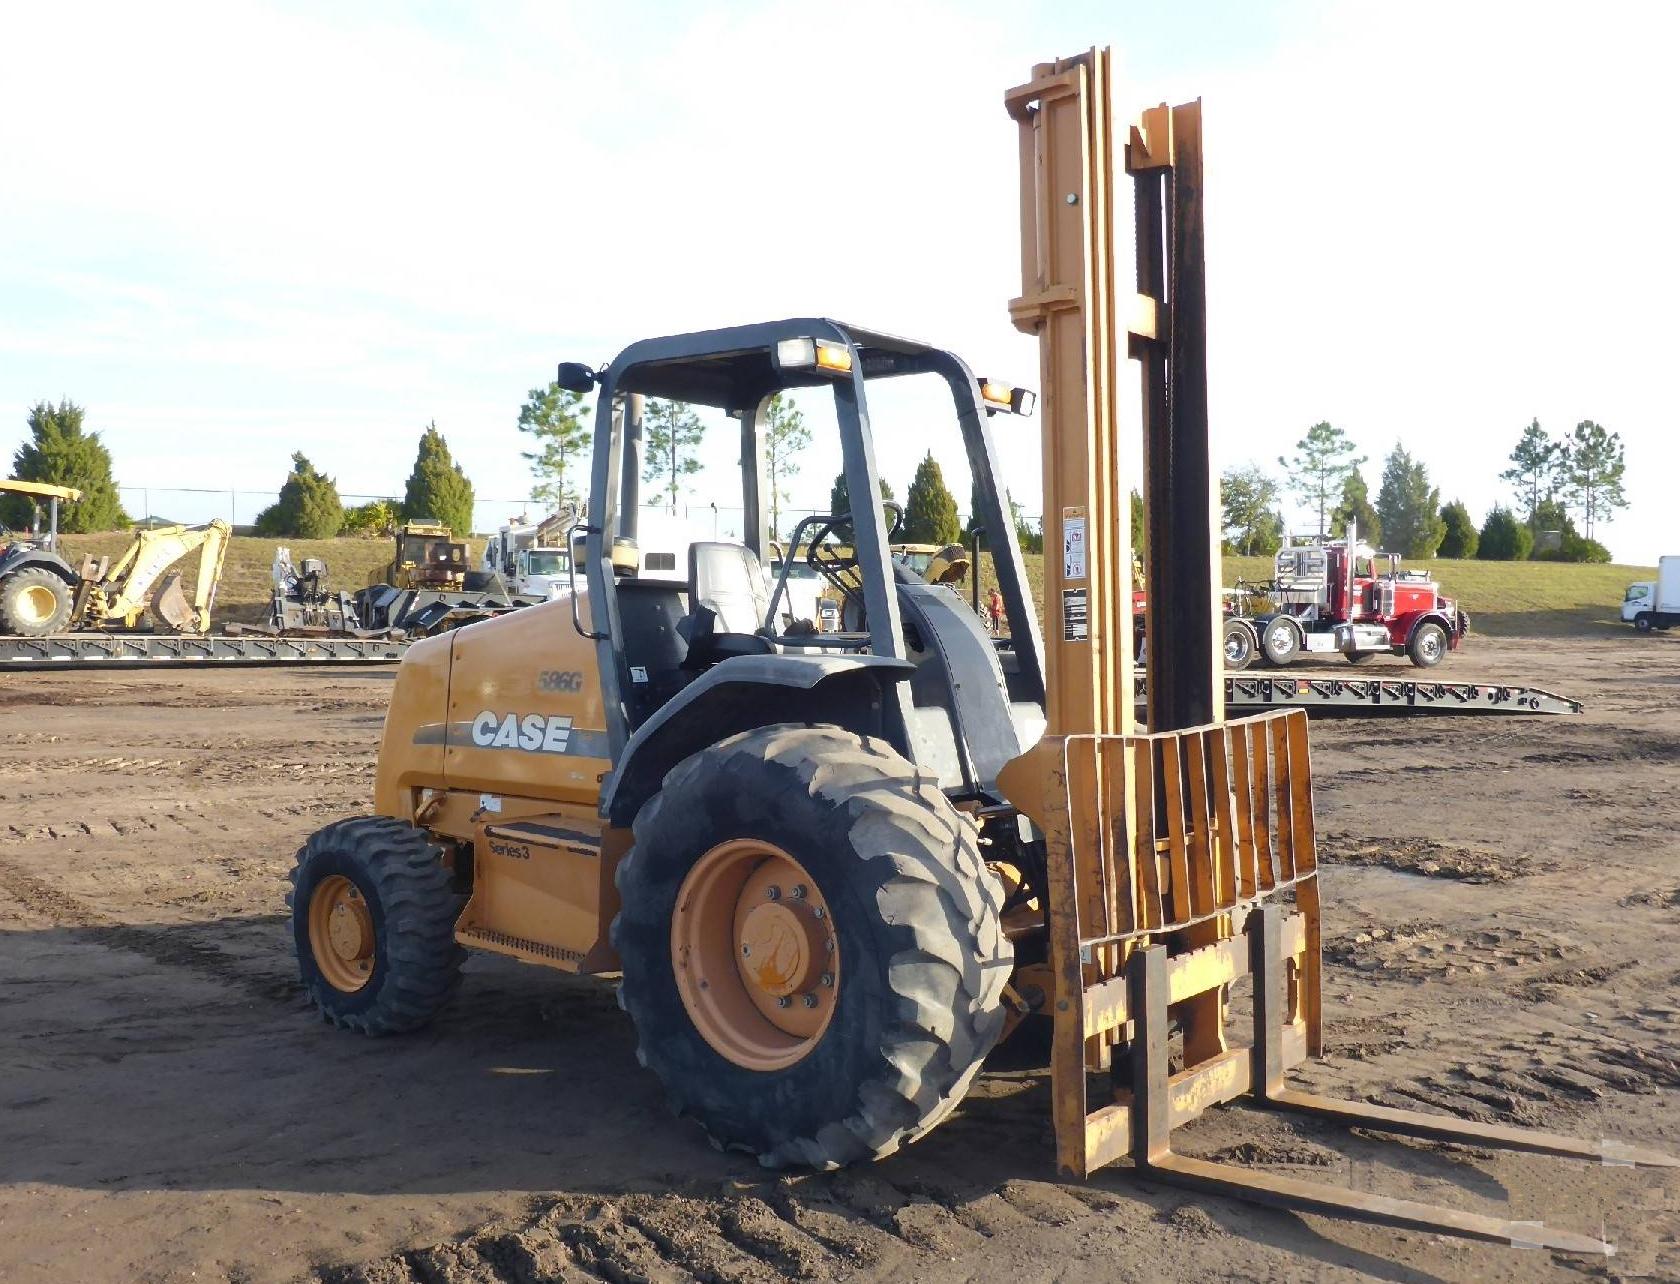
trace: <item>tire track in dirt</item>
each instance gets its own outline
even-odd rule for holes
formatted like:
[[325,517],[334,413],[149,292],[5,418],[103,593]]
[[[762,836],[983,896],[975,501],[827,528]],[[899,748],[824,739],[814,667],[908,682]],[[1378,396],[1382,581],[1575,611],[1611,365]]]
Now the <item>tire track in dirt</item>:
[[708,1284],[769,1284],[773,1281],[865,1278],[985,1252],[989,1240],[1016,1232],[1066,1228],[1120,1208],[1127,1202],[1103,1190],[1016,1179],[989,1186],[942,1175],[939,1181],[890,1181],[870,1170],[784,1178],[725,1190],[672,1190],[553,1198],[525,1222],[486,1225],[448,1241],[351,1265],[319,1267],[309,1278],[321,1284],[523,1284],[538,1280],[675,1281]]
[[[162,966],[185,969],[204,978],[232,987],[264,1002],[302,1004],[302,991],[289,971],[258,967],[219,946],[228,939],[228,923],[139,925],[121,922],[8,862],[0,861],[0,888],[29,911],[49,919],[55,927],[83,933],[101,946],[128,951]],[[284,915],[252,916],[241,921],[252,924],[278,922]]]

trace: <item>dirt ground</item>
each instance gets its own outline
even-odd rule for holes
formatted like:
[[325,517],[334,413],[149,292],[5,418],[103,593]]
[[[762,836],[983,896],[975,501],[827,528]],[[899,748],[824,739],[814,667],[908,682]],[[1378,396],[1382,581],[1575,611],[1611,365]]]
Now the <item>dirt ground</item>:
[[[1235,1107],[1217,1111],[1177,1135],[1180,1148],[1293,1175],[1606,1234],[1620,1249],[1607,1265],[1202,1199],[1110,1169],[1083,1186],[1054,1176],[1045,1073],[1029,1047],[1002,1050],[958,1116],[917,1145],[870,1170],[780,1179],[708,1148],[695,1128],[671,1120],[608,987],[481,956],[435,1026],[412,1037],[372,1041],[324,1026],[300,999],[282,898],[292,852],[313,827],[366,806],[390,673],[214,672],[0,676],[0,1278],[9,1281],[423,1281],[875,1279],[937,1281],[1680,1278],[1680,1175],[1388,1141]],[[1582,717],[1323,721],[1313,728],[1326,895],[1328,1057],[1303,1079],[1338,1094],[1680,1148],[1680,638],[1627,634],[1472,641],[1442,677],[1530,682],[1586,701]]]

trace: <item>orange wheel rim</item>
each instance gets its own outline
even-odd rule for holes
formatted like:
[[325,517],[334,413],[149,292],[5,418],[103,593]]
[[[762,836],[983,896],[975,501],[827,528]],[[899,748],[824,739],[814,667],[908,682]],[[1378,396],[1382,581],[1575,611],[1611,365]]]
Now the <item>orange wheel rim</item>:
[[376,938],[370,909],[359,888],[349,879],[340,875],[329,875],[317,885],[311,895],[307,915],[309,942],[318,970],[333,988],[344,993],[355,993],[367,984],[373,972]]
[[832,1018],[840,987],[840,953],[830,909],[814,879],[796,859],[773,844],[754,839],[736,839],[715,846],[696,862],[679,890],[671,928],[672,961],[676,983],[687,1014],[705,1041],[728,1061],[751,1070],[776,1071],[796,1063],[818,1045]]

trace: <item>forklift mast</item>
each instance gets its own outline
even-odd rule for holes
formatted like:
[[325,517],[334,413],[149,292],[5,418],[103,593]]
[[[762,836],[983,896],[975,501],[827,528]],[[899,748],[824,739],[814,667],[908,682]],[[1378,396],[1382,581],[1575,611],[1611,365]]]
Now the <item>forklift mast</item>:
[[[1108,50],[1035,66],[1029,82],[1007,92],[1004,103],[1020,129],[1023,294],[1009,305],[1013,323],[1040,338],[1043,393],[1046,734],[1001,770],[997,785],[1042,834],[1053,983],[1052,1104],[1059,1167],[1077,1178],[1126,1156],[1151,1179],[1238,1198],[1442,1233],[1592,1254],[1610,1251],[1601,1239],[1195,1159],[1174,1152],[1171,1133],[1212,1106],[1239,1100],[1384,1132],[1543,1153],[1673,1167],[1674,1160],[1652,1151],[1335,1100],[1288,1087],[1288,1070],[1323,1051],[1320,901],[1306,715],[1298,709],[1224,723],[1217,493],[1207,428],[1201,102],[1149,108],[1120,138],[1112,111]],[[1141,731],[1135,726],[1128,495],[1116,397],[1121,334],[1141,368],[1141,424],[1147,555],[1148,698]],[[1125,321],[1118,308],[1113,174],[1119,157],[1134,181],[1135,296]],[[1254,1002],[1246,1043],[1228,1040],[1228,990],[1250,976]],[[1182,1069],[1169,1064],[1169,1033],[1182,1032]],[[1092,1102],[1092,1072],[1107,1071],[1109,1090]]]

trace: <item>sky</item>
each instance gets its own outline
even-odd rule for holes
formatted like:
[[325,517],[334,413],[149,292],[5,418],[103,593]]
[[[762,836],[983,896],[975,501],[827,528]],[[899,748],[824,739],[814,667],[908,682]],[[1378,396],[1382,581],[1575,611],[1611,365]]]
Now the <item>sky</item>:
[[[480,528],[507,517],[530,488],[517,412],[560,360],[603,362],[636,337],[792,315],[825,315],[951,347],[981,374],[1036,385],[1036,344],[1010,327],[1006,302],[1020,292],[1016,136],[1001,99],[1038,61],[1112,44],[1121,117],[1160,101],[1204,100],[1211,429],[1218,463],[1270,468],[1320,419],[1346,429],[1359,445],[1374,496],[1383,459],[1399,441],[1477,518],[1510,495],[1497,473],[1530,419],[1558,435],[1590,417],[1623,437],[1630,506],[1599,532],[1619,561],[1643,565],[1680,547],[1672,506],[1680,275],[1672,56],[1680,8],[1667,4],[1057,3],[640,4],[218,3],[7,5],[0,19],[0,451],[22,441],[28,406],[68,396],[111,448],[129,506],[192,521],[230,510],[227,497],[167,493],[172,486],[272,493],[301,449],[348,494],[400,494],[421,428],[435,419],[478,489]],[[939,454],[962,507],[969,490],[953,430],[913,388],[874,403],[881,469],[902,496],[924,450]],[[823,507],[839,461],[822,405],[807,405],[818,434],[790,485],[790,509]],[[684,503],[738,503],[735,444],[720,425]],[[998,425],[1014,496],[1038,511],[1037,420]]]

